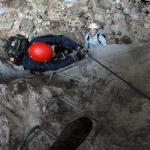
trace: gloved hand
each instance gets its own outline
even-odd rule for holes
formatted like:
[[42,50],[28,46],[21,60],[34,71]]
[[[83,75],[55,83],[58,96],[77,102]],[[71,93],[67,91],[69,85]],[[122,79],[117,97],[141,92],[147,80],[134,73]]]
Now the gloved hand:
[[88,53],[88,49],[86,49],[82,46],[79,46],[77,50],[77,51],[85,54],[86,53]]
[[86,53],[85,53],[81,50],[77,50],[79,51],[76,51],[70,55],[74,56],[73,57],[75,61],[79,61],[85,58],[86,57]]
[[82,49],[81,51],[84,53],[88,53],[89,52],[88,49]]
[[77,59],[78,61],[84,59],[85,57],[85,53],[81,52],[83,51],[78,51],[76,55],[77,57]]

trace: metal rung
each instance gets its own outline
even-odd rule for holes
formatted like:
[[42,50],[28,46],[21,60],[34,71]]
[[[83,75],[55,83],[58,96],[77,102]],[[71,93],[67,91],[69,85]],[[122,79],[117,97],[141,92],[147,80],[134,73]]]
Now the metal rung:
[[50,72],[49,75],[49,82],[51,82],[52,78],[54,75],[55,74],[66,71],[67,70],[75,66],[75,64],[70,64],[72,65],[67,66],[56,71]]
[[79,112],[87,116],[91,119],[95,121],[97,124],[98,121],[95,117],[91,115],[86,113],[86,112],[82,110],[78,107],[73,104],[67,100],[65,99],[69,99],[72,100],[70,97],[66,96],[63,97],[59,96],[58,97],[59,99],[67,104],[72,107]]
[[55,72],[63,72],[69,69],[75,67],[73,66],[77,66],[74,64],[72,64],[64,68],[60,69],[57,71]]
[[91,86],[93,85],[85,81],[83,81],[72,76],[61,73],[62,72],[63,72],[75,66],[75,64],[72,64],[68,66],[57,71],[51,72],[49,75],[49,82],[51,82],[53,76],[56,74],[66,78],[74,80],[81,83],[85,84],[89,86]]
[[24,147],[29,137],[34,131],[38,129],[42,131],[47,135],[50,136],[48,137],[54,140],[56,140],[56,136],[55,136],[49,131],[45,128],[39,125],[37,125],[35,126],[29,130],[29,131],[25,137],[22,142],[17,148],[17,150],[23,150]]
[[72,76],[69,76],[65,74],[63,74],[59,72],[55,73],[66,78],[68,78],[82,83],[87,85],[91,86],[93,85],[85,81],[83,81]]
[[68,96],[62,96],[64,97],[60,96],[55,96],[51,98],[50,98],[45,107],[46,109],[47,110],[50,103],[54,98],[57,98],[62,101],[68,105],[72,107],[80,113],[85,115],[93,120],[97,123],[98,121],[95,117],[89,114],[88,114],[84,111],[79,108],[70,102],[69,101],[69,100],[74,101]]
[[49,105],[52,100],[55,100],[53,99],[57,97],[58,96],[53,96],[53,97],[49,99],[45,107],[45,112],[47,110]]

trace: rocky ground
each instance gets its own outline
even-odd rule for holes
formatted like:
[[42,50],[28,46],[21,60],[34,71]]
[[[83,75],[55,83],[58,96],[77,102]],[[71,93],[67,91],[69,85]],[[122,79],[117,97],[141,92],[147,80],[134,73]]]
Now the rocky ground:
[[[0,108],[0,150],[16,150],[19,144],[21,143],[24,136],[30,129],[36,125],[41,125],[49,130],[53,134],[57,136],[68,122],[80,116],[89,114],[98,121],[93,120],[94,126],[87,140],[81,146],[79,150],[137,150],[150,150],[150,102],[148,97],[150,97],[150,86],[149,73],[150,57],[149,46],[150,30],[149,15],[150,5],[146,4],[139,0],[132,1],[128,0],[104,0],[78,0],[73,3],[66,3],[62,0],[0,0],[0,29],[1,33],[0,40]],[[123,82],[108,71],[90,59],[89,58],[76,64],[76,66],[64,73],[76,77],[92,84],[92,87],[78,82],[55,75],[51,82],[40,76],[31,76],[28,71],[24,71],[21,67],[16,67],[6,61],[2,46],[6,38],[12,35],[19,33],[23,34],[30,38],[34,36],[52,33],[59,34],[63,33],[82,43],[84,42],[84,34],[86,33],[88,24],[95,20],[104,30],[106,34],[108,43],[112,44],[116,43],[120,45],[111,45],[102,49],[94,50],[89,53],[91,54],[119,75],[129,82],[147,96],[147,98]],[[46,150],[48,146],[52,144],[54,140],[47,137],[43,132],[37,131],[28,140],[24,149],[33,150]],[[50,101],[49,105],[46,105],[53,96],[58,96],[66,99],[84,111],[84,114],[78,112],[68,105],[63,102],[57,97]],[[125,43],[129,45],[123,45]]]
[[[56,75],[53,77],[51,82],[43,77],[28,75],[28,72],[23,72],[16,79],[12,79],[15,74],[3,77],[3,73],[1,69],[0,100],[0,126],[1,124],[0,133],[1,150],[15,149],[21,143],[23,138],[30,129],[36,125],[41,125],[49,130],[53,135],[57,136],[68,122],[80,116],[89,115],[94,118],[93,121],[94,126],[88,139],[83,143],[79,149],[94,150],[108,150],[106,149],[115,150],[148,150],[150,147],[149,143],[150,137],[150,100],[126,84],[111,73],[90,59],[88,57],[87,59],[76,64],[73,68],[66,71],[64,73],[70,76],[71,75],[77,78],[92,84],[94,86],[88,86],[84,84]],[[149,68],[145,67],[150,63],[146,58],[150,56],[149,49],[150,44],[139,44],[127,46],[125,45],[120,46],[116,45],[109,46],[104,49],[92,51],[93,57],[95,53],[98,60],[99,60],[142,92],[149,97],[149,78],[145,79],[141,78],[141,74],[146,78],[149,74]],[[42,132],[38,131],[33,134],[26,143],[25,149],[34,150],[44,150],[53,143],[54,139],[50,139]],[[81,109],[84,113],[78,112],[58,98],[51,99],[54,95],[65,99]],[[140,58],[135,51],[141,50],[144,46],[147,57]],[[11,72],[15,68],[8,66],[7,67],[8,72]],[[1,63],[1,68],[3,68],[5,63]],[[135,68],[135,63],[138,66],[136,70]],[[109,61],[106,61],[108,57],[109,55]],[[5,80],[11,77],[11,80]],[[132,72],[135,69],[135,74]],[[148,82],[142,82],[146,80]]]

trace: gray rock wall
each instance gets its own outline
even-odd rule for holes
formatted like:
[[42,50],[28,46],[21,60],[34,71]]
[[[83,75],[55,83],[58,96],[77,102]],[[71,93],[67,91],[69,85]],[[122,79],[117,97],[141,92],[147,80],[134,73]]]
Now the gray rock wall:
[[27,0],[24,1],[18,0],[13,1],[0,1],[0,13],[1,25],[0,23],[1,38],[6,38],[17,33],[21,33],[27,35],[25,36],[32,37],[38,35],[51,33],[60,34],[64,33],[70,35],[69,32],[79,35],[81,34],[80,38],[76,38],[79,36],[70,36],[83,44],[83,37],[87,28],[89,23],[95,21],[104,29],[107,36],[108,43],[128,43],[127,40],[131,42],[134,41],[149,41],[150,33],[149,34],[150,22],[149,9],[149,4],[145,4],[141,1],[135,1],[125,0],[121,1],[119,0],[113,1],[109,0],[105,1],[101,0],[78,0],[74,2],[66,2],[58,0],[39,0],[41,1]]
[[[73,104],[96,119],[98,122],[93,121],[94,126],[87,140],[80,146],[80,150],[86,149],[87,150],[105,150],[109,149],[112,150],[116,149],[123,150],[133,150],[150,149],[149,141],[150,137],[149,131],[150,129],[149,123],[150,117],[150,101],[138,92],[123,82],[111,73],[95,62],[87,58],[86,60],[80,62],[73,68],[64,72],[65,74],[70,75],[94,85],[94,94],[91,93],[93,87],[87,86],[81,83],[55,75],[52,81],[49,83],[47,79],[37,76],[31,76],[23,74],[24,76],[9,80],[6,84],[5,81],[1,80],[0,89],[0,123],[1,127],[0,132],[0,148],[4,150],[11,149],[15,149],[22,141],[22,139],[29,129],[37,125],[41,124],[48,129],[52,133],[57,136],[65,126],[69,122],[80,116],[86,115],[73,110],[73,108],[56,98],[50,101],[49,105],[46,105],[52,97],[57,95],[58,96],[64,97]],[[102,49],[96,49],[91,52],[90,53],[100,61],[127,81],[147,95],[149,96],[149,67],[149,44],[136,44],[134,45],[124,45],[120,46],[116,45],[108,46]],[[38,131],[33,134],[26,143],[25,148],[31,150],[46,150],[54,141],[46,136],[43,132]],[[8,67],[10,72],[14,69],[9,66]]]
[[[52,33],[59,34],[63,33],[82,43],[85,41],[83,37],[87,30],[87,27],[90,22],[95,21],[104,28],[107,38],[109,44],[119,43],[117,44],[128,43],[129,45],[112,45],[99,49],[92,50],[90,53],[109,68],[138,89],[146,95],[149,96],[150,83],[149,78],[149,69],[150,61],[149,44],[150,32],[149,5],[143,3],[139,0],[134,1],[126,0],[118,0],[114,1],[110,0],[78,0],[73,3],[66,3],[62,0],[13,0],[1,0],[0,3],[0,49],[1,53],[0,60],[0,150],[15,150],[17,146],[21,143],[24,136],[29,130],[36,125],[42,124],[44,126],[55,135],[57,136],[67,123],[84,114],[77,112],[63,102],[56,98],[55,100],[50,103],[46,110],[46,106],[51,97],[55,96],[70,97],[69,101],[97,119],[98,124],[93,121],[94,126],[88,139],[80,146],[79,150],[136,150],[150,150],[150,140],[150,103],[148,99],[120,80],[108,71],[93,61],[89,59],[82,61],[75,67],[65,72],[66,74],[71,75],[88,82],[94,84],[94,90],[93,97],[91,92],[93,88],[87,86],[81,83],[58,76],[54,77],[51,83],[46,79],[39,76],[30,76],[28,71],[24,71],[22,67],[16,67],[8,63],[2,52],[3,50],[2,46],[5,39],[12,35],[19,33],[23,34],[30,38],[34,36]],[[37,132],[30,137],[25,148],[31,150],[45,150],[54,142],[41,132]],[[130,45],[131,42],[136,44]]]

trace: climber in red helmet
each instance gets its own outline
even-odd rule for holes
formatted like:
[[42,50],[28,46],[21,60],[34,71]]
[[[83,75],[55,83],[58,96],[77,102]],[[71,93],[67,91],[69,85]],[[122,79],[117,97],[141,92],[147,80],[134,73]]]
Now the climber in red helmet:
[[[30,41],[24,36],[19,34],[17,35],[9,38],[6,43],[5,46],[5,50],[7,53],[11,61],[17,65],[23,65],[24,69],[32,71],[45,72],[43,71],[53,70],[57,70],[61,68],[65,67],[73,63],[77,60],[83,59],[84,55],[79,51],[78,50],[82,48],[76,42],[69,38],[63,35],[51,35],[41,36],[34,38]],[[69,55],[73,53],[74,52],[72,51],[77,51],[76,55]]]
[[35,43],[34,43],[30,46],[28,50],[28,54],[32,60],[36,61],[37,62],[45,63],[51,61],[54,55],[54,47],[48,45],[48,44],[41,42],[37,42]]

